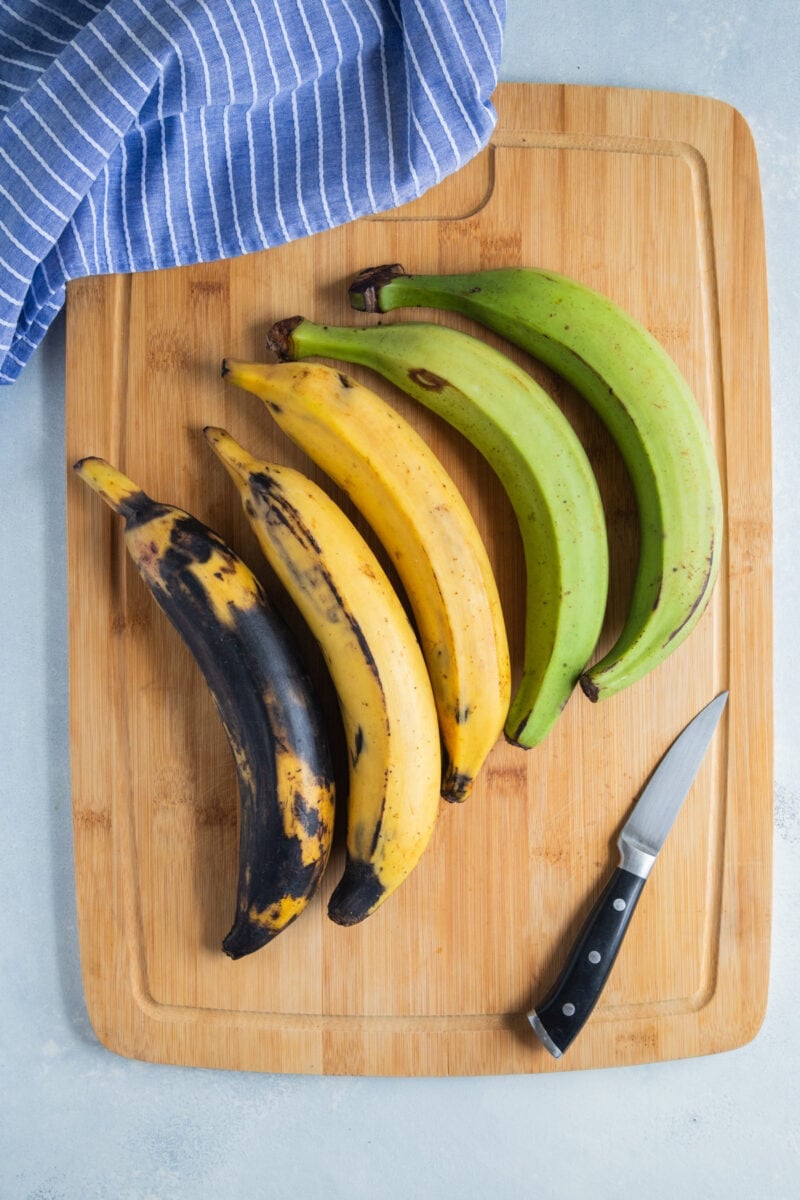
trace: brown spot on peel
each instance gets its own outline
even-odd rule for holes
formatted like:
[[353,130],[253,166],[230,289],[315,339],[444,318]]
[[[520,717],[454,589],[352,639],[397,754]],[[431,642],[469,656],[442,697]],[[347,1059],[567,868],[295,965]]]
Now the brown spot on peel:
[[447,386],[447,381],[434,373],[424,368],[411,368],[408,372],[409,379],[414,383],[426,390],[431,391],[443,391]]

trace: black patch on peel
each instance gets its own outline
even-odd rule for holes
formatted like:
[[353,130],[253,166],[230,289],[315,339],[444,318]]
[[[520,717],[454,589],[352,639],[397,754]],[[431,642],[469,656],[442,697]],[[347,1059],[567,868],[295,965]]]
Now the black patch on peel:
[[372,864],[348,858],[343,875],[331,896],[328,907],[328,917],[337,924],[343,926],[352,926],[363,920],[375,907],[384,895],[385,889],[378,878]]
[[342,372],[338,372],[338,378],[341,386],[346,389],[354,388],[354,381],[348,376]]
[[357,764],[364,747],[365,742],[363,729],[360,725],[356,730],[354,739],[353,750],[351,754],[351,761],[353,768]]
[[170,535],[170,545],[164,556],[165,566],[162,570],[162,575],[170,573],[179,573],[191,564],[207,562],[215,550],[219,551],[225,559],[232,559],[232,552],[220,538],[195,518],[187,514],[177,518]]
[[322,824],[319,812],[315,806],[308,803],[304,795],[300,792],[296,792],[293,801],[292,810],[298,822],[309,837],[315,837],[319,834]]
[[170,534],[170,545],[164,553],[159,564],[159,575],[167,598],[176,601],[174,612],[167,611],[171,620],[180,628],[184,638],[188,641],[187,633],[179,624],[181,603],[199,611],[207,610],[207,619],[199,621],[206,635],[218,640],[219,635],[214,629],[220,625],[213,611],[213,607],[204,585],[190,568],[195,564],[207,562],[215,549],[226,558],[231,558],[232,552],[219,537],[195,518],[187,514],[181,514],[176,519]]
[[170,506],[152,500],[145,492],[140,490],[119,503],[118,511],[126,520],[126,529],[134,529],[151,521],[174,511]]
[[[231,747],[251,768],[238,774],[240,842],[235,922],[223,943],[224,952],[234,959],[250,954],[272,940],[277,932],[249,919],[249,909],[264,913],[285,898],[311,896],[325,867],[322,855],[316,862],[303,863],[300,837],[286,837],[277,791],[276,748],[279,741],[305,765],[310,779],[333,794],[333,774],[322,711],[291,632],[274,611],[259,602],[246,610],[230,605],[231,625],[220,623],[211,598],[192,568],[218,551],[235,568],[236,556],[214,532],[186,513],[177,515],[169,547],[160,562],[160,584],[153,595],[190,650],[209,687]],[[293,804],[300,823],[314,837],[320,829],[320,818],[308,796],[296,793]],[[150,513],[173,511],[165,506],[151,506]]]
[[263,472],[250,475],[251,488],[260,492],[269,511],[270,518],[281,522],[302,545],[310,547],[318,559],[320,573],[353,633],[363,657],[375,679],[382,688],[379,672],[367,640],[357,620],[346,605],[335,581],[327,569],[322,548],[304,522],[300,514],[287,500],[279,484]]
[[[250,489],[261,496],[269,512],[270,517],[281,524],[305,547],[310,547],[314,553],[321,556],[322,552],[321,547],[303,521],[299,513],[287,500],[279,483],[268,474],[263,472],[253,472],[249,478]],[[249,500],[250,507],[247,511],[253,516],[256,511]]]
[[[381,834],[383,819],[386,807],[382,807],[380,815],[375,825],[369,851],[371,857],[375,855]],[[386,784],[387,778],[387,774],[385,771],[384,776],[384,785]]]

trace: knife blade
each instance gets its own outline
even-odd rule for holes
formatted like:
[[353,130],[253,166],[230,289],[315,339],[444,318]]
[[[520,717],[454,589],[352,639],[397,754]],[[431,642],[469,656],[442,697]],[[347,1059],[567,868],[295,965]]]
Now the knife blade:
[[719,694],[688,723],[660,760],[619,835],[620,862],[592,910],[569,955],[561,975],[545,999],[527,1014],[534,1032],[553,1057],[560,1058],[584,1026],[604,988],[645,883],[705,757],[728,698],[728,691]]

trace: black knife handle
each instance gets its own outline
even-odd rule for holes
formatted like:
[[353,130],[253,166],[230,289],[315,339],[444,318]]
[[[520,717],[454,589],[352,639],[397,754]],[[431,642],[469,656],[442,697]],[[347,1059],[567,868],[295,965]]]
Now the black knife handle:
[[573,948],[564,970],[551,992],[528,1016],[535,1033],[554,1057],[560,1057],[567,1049],[590,1015],[605,986],[646,879],[619,866],[591,912]]

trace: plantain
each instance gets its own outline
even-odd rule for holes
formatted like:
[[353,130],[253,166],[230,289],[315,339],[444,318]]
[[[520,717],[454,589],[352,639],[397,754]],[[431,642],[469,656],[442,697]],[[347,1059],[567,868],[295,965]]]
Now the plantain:
[[476,320],[523,349],[566,379],[595,409],[617,445],[631,477],[639,513],[640,546],[637,573],[627,618],[615,646],[580,677],[583,690],[593,701],[609,696],[636,682],[667,658],[690,635],[708,604],[718,573],[723,541],[723,508],[720,478],[710,434],[690,387],[662,345],[632,316],[602,294],[558,273],[528,268],[488,270],[458,275],[408,275],[394,264],[365,271],[350,286],[352,306],[370,312],[384,312],[401,307],[420,306],[449,309]]
[[205,436],[237,486],[245,512],[267,559],[320,646],[340,703],[349,763],[345,870],[329,900],[328,915],[339,925],[354,925],[373,913],[413,871],[429,842],[438,817],[441,758],[435,704],[423,656],[406,612],[373,552],[341,509],[319,486],[295,469],[256,460],[223,429],[208,426]]
[[331,367],[320,364],[256,363],[225,359],[222,373],[229,381],[258,395],[283,431],[343,489],[369,523],[394,564],[410,604],[433,689],[444,753],[442,795],[447,801],[464,801],[482,764],[502,732],[509,703],[510,673],[507,637],[497,587],[486,550],[465,501],[437,457],[406,420],[373,391]]
[[236,960],[265,946],[300,915],[317,889],[329,855],[334,819],[334,783],[321,712],[290,632],[272,608],[258,580],[217,534],[182,509],[152,500],[133,481],[101,458],[87,457],[75,464],[76,473],[125,520],[125,545],[139,573],[161,609],[184,640],[204,676],[222,722],[236,766],[240,809],[238,884],[234,923],[223,942],[223,951]]
[[557,405],[530,376],[485,342],[442,325],[414,322],[358,329],[319,325],[296,316],[275,324],[268,334],[268,347],[281,359],[300,359],[313,355],[360,363],[378,372],[457,428],[486,457],[505,489],[518,520],[526,562],[526,623],[523,669],[506,715],[505,732],[508,741],[529,749],[545,738],[568,700],[597,643],[604,619],[608,582],[608,549],[604,514],[597,483],[581,443]]

